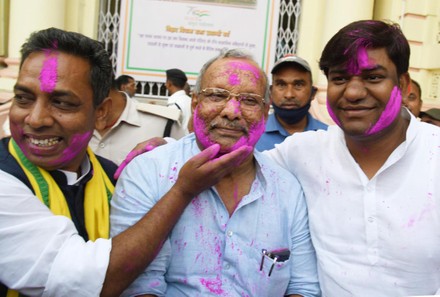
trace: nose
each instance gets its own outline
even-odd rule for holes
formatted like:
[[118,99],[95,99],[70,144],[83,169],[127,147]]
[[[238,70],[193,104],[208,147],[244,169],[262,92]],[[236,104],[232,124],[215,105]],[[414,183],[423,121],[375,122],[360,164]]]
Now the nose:
[[240,103],[236,98],[231,96],[231,97],[226,103],[222,110],[220,115],[222,116],[226,116],[228,119],[232,120],[237,118],[240,117],[242,112],[241,111]]
[[53,123],[53,118],[50,109],[51,108],[40,99],[37,99],[29,110],[28,114],[25,118],[25,124],[26,124],[35,129],[37,129],[46,126],[51,126]]
[[352,76],[354,77],[350,78],[346,85],[346,87],[344,93],[344,97],[348,100],[356,101],[357,100],[365,98],[367,95],[367,90],[363,81],[362,78],[356,76]]
[[288,99],[296,97],[295,96],[295,89],[293,85],[289,84],[287,84],[287,85],[284,92],[284,97]]

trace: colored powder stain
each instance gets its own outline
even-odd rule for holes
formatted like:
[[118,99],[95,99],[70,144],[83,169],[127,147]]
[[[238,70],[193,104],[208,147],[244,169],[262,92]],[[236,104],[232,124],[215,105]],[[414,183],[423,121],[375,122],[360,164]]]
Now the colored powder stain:
[[198,109],[197,107],[194,111],[193,120],[193,124],[194,132],[197,138],[202,145],[203,147],[207,148],[215,144],[214,142],[210,140],[207,131],[205,131],[206,126],[203,120],[198,114]]
[[369,129],[365,133],[365,135],[371,135],[379,132],[386,128],[395,120],[399,113],[401,109],[401,105],[402,101],[401,93],[397,86],[395,86],[392,91],[388,102],[385,108],[377,122]]
[[232,74],[234,70],[238,69],[239,70],[247,71],[251,73],[250,80],[253,84],[254,85],[256,85],[258,80],[260,77],[260,70],[254,65],[246,62],[238,61],[234,61],[229,63],[229,65],[231,68],[230,72],[229,83],[232,85],[236,85],[240,84],[240,80],[236,77],[235,78],[236,74]]
[[195,197],[191,202],[192,209],[193,209],[196,216],[200,217],[202,215],[203,211],[203,207],[199,197]]
[[200,283],[212,293],[215,294],[219,295],[224,293],[224,290],[220,287],[222,287],[222,282],[219,278],[218,275],[216,279],[208,279],[202,278],[200,279]]
[[340,127],[341,127],[341,123],[340,122],[333,111],[329,104],[329,102],[327,98],[326,103],[327,110],[330,116],[335,123]]
[[254,147],[255,145],[258,141],[265,130],[265,122],[263,118],[260,121],[251,126],[248,132],[248,137],[243,136],[232,146],[231,151],[235,150],[241,147],[246,145],[247,146]]
[[160,282],[158,281],[152,281],[154,282],[150,282],[149,285],[150,288],[154,288],[160,286]]
[[55,88],[57,80],[57,62],[58,62],[57,58],[56,53],[52,51],[46,50],[45,53],[46,58],[45,58],[39,77],[40,83],[40,87],[41,91],[49,93],[53,91]]
[[359,75],[363,69],[371,68],[374,65],[370,64],[366,48],[364,47],[359,47],[357,53],[357,57],[349,60],[347,64],[347,71],[352,74],[357,75]]
[[237,76],[239,75],[234,73],[229,76],[229,84],[235,86],[235,85],[239,85],[241,81],[239,76]]
[[83,134],[77,134],[73,136],[72,137],[71,141],[66,149],[62,152],[61,157],[57,159],[52,161],[51,164],[57,164],[59,163],[64,164],[68,163],[77,156],[80,152],[82,150],[87,147],[92,131],[89,131]]

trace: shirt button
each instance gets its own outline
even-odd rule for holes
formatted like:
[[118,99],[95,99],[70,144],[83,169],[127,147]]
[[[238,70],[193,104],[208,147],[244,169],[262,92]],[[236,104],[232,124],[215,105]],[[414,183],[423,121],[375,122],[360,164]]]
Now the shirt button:
[[233,231],[228,231],[227,234],[230,238],[233,234]]
[[100,148],[104,148],[105,146],[105,144],[104,143],[100,143],[99,147],[100,145]]
[[368,217],[368,222],[372,223],[373,221],[374,223],[374,217],[370,217],[372,216]]
[[224,267],[225,270],[228,270],[230,268],[230,264],[225,264]]

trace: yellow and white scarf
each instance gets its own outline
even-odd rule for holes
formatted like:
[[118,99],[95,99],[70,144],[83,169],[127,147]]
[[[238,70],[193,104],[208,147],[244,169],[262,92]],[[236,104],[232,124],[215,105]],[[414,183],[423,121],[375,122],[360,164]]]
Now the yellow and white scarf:
[[[84,213],[86,229],[90,240],[95,240],[98,238],[109,238],[109,202],[114,190],[114,186],[103,169],[96,157],[90,148],[87,148],[87,153],[92,164],[93,168],[93,175],[91,179],[87,184],[85,188],[84,207]],[[31,163],[25,156],[14,140],[11,137],[8,147],[9,151],[19,164],[29,180],[36,195],[55,215],[61,215],[72,218],[64,195],[55,181],[47,171]],[[10,289],[6,297],[18,297],[19,293]]]

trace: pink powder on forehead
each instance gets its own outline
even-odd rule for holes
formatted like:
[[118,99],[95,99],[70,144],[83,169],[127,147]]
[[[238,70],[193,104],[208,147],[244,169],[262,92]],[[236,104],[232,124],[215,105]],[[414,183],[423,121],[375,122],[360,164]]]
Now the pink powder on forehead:
[[392,91],[388,102],[384,110],[376,123],[369,129],[365,133],[365,135],[371,135],[379,132],[386,128],[395,120],[399,113],[401,109],[402,98],[400,89],[396,85]]
[[44,50],[45,58],[39,77],[40,83],[40,87],[41,91],[50,93],[54,90],[57,82],[57,69],[58,59],[57,54],[54,50]]
[[356,75],[360,74],[362,70],[370,68],[374,66],[374,64],[369,61],[369,59],[367,51],[365,47],[359,47],[357,51],[357,55],[354,57],[350,58],[347,64],[347,71],[352,74]]
[[251,82],[255,85],[261,76],[259,68],[254,65],[247,62],[241,61],[232,61],[228,63],[228,64],[230,68],[227,72],[229,75],[229,84],[232,85],[239,85],[241,82],[239,75],[234,71],[238,70],[249,71],[252,75],[248,77],[250,77]]

